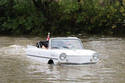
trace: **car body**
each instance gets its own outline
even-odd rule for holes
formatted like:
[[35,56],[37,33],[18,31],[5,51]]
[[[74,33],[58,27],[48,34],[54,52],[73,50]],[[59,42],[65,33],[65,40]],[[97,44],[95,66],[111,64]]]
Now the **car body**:
[[39,58],[40,60],[44,59],[45,62],[51,64],[51,63],[54,64],[52,63],[57,64],[81,64],[96,63],[98,62],[99,58],[98,59],[99,54],[97,52],[90,50],[84,49],[83,45],[80,39],[76,37],[58,37],[54,38],[50,38],[50,40],[48,42],[48,49],[38,48],[35,46],[27,46],[26,51],[27,56],[34,58]]

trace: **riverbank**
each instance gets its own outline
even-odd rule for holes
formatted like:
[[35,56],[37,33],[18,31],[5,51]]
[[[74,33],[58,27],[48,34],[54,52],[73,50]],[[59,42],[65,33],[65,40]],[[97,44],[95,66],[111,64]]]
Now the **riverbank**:
[[[72,35],[74,34],[70,35],[57,35],[50,34],[50,37],[54,38],[52,37],[77,37],[81,39],[92,38],[98,39],[99,38],[125,38],[125,36],[123,35],[119,35],[115,36],[111,35],[96,35],[84,34],[80,34]],[[23,38],[23,37],[28,38],[39,38],[37,39],[41,38],[46,40],[47,36],[47,32],[46,35],[10,35],[4,34],[0,34],[0,37],[13,37],[11,38],[15,37],[16,39],[16,37]]]

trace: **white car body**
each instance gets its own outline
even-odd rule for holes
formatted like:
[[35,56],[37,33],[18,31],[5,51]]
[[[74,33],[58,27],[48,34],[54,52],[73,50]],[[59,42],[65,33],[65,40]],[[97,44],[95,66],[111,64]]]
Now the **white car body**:
[[[84,49],[82,43],[80,39],[76,37],[61,37],[57,38],[50,38],[48,46],[48,49],[36,48],[38,47],[32,46],[27,46],[26,52],[27,56],[34,58],[38,58],[41,59],[41,62],[43,58],[44,60],[45,61],[47,62],[45,63],[51,63],[51,62],[55,64],[84,64],[93,63],[97,63],[99,59],[98,58],[99,55],[95,51],[89,50]],[[54,41],[52,40],[72,40],[70,41],[74,40],[78,40],[82,48],[80,49],[63,49],[65,48],[58,49],[54,49],[52,48],[52,44]]]

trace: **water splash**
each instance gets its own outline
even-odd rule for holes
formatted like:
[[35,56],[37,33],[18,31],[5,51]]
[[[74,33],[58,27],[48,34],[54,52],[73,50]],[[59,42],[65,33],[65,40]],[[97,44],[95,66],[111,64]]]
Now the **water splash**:
[[20,45],[9,45],[11,46],[1,48],[0,51],[0,56],[1,54],[6,55],[24,55],[25,53],[25,47]]

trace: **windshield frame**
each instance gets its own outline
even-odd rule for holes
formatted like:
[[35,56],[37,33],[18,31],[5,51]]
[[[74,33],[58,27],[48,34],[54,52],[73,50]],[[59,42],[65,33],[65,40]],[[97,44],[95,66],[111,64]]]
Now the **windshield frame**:
[[[79,41],[81,48],[82,49],[84,49],[82,42],[80,39],[75,39],[63,38],[58,38],[60,39],[56,38],[52,38],[49,42],[49,49],[53,49],[52,46],[52,41],[55,40],[75,40]],[[71,50],[70,48],[69,50]]]

